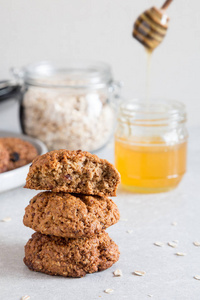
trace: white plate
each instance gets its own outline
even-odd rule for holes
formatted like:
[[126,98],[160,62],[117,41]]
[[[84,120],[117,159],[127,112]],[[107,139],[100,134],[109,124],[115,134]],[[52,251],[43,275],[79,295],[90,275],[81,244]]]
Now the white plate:
[[[26,177],[29,170],[30,163],[26,165],[13,170],[2,173],[0,173],[0,192],[2,192],[21,186],[25,184]],[[12,133],[13,132],[0,131],[0,137],[15,137],[20,138],[33,144],[37,150],[39,155],[41,155],[47,152],[48,151],[46,146],[40,141],[36,139],[22,134]]]

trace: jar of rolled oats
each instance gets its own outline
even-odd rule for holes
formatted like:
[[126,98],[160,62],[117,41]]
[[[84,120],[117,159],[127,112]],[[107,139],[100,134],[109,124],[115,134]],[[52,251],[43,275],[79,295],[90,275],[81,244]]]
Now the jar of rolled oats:
[[39,63],[30,65],[22,70],[15,72],[15,76],[23,80],[22,95],[20,110],[21,127],[24,133],[28,135],[39,139],[45,143],[49,150],[62,149],[67,149],[71,150],[78,149],[86,150],[92,152],[98,150],[106,144],[113,134],[115,123],[115,101],[119,96],[120,87],[117,83],[113,81],[111,70],[109,66],[103,63],[83,62],[69,62],[65,66],[56,64],[49,62],[41,62]]

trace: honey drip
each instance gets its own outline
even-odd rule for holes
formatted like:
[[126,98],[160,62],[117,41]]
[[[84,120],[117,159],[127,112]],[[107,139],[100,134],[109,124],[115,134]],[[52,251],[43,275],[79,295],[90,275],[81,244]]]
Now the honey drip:
[[149,107],[149,102],[151,91],[151,80],[150,82],[151,74],[151,66],[152,56],[152,52],[146,49],[145,48],[147,65],[146,70],[146,82],[145,87],[146,85],[145,93],[145,97],[147,105],[147,111]]

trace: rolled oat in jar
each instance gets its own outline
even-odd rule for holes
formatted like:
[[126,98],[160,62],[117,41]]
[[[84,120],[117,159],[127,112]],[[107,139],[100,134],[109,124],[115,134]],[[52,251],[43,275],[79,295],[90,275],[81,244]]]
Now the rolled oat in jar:
[[115,106],[113,101],[116,96],[114,93],[112,77],[110,67],[102,63],[71,63],[65,68],[51,64],[47,62],[37,64],[28,66],[24,73],[24,92],[21,104],[21,123],[24,133],[42,140],[47,146],[49,150],[62,149],[70,149],[68,150],[80,149],[90,151],[96,151],[105,145],[109,140],[113,134],[115,122]]

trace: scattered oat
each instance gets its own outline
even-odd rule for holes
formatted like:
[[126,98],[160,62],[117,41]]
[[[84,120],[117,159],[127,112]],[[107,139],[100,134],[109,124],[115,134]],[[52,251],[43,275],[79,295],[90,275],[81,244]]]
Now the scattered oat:
[[143,276],[147,273],[144,271],[134,271],[133,274],[139,276]]
[[200,275],[196,275],[195,274],[194,279],[199,280],[200,280]]
[[129,220],[126,218],[120,218],[120,222],[121,221],[127,222]]
[[116,269],[113,273],[115,277],[119,277],[122,276],[122,271],[120,269]]
[[158,241],[153,244],[159,247],[162,247],[164,245],[163,242],[160,242]]
[[153,297],[153,295],[151,294],[149,294],[148,297]]
[[2,218],[1,222],[10,222],[11,220],[11,218],[9,217],[7,217],[3,219]]
[[30,300],[30,296],[26,295],[22,297],[21,296],[21,300]]
[[106,289],[104,292],[108,294],[109,294],[113,293],[113,289]]
[[172,222],[171,225],[173,226],[177,226],[177,222]]
[[174,241],[170,242],[168,242],[168,245],[173,248],[176,248],[178,245],[178,243]]
[[194,245],[198,247],[200,246],[200,242],[198,241],[196,241],[192,243],[194,244]]
[[133,231],[134,230],[127,230],[127,233],[131,234]]
[[187,253],[178,252],[176,253],[175,254],[175,255],[180,256],[185,256],[186,254]]

